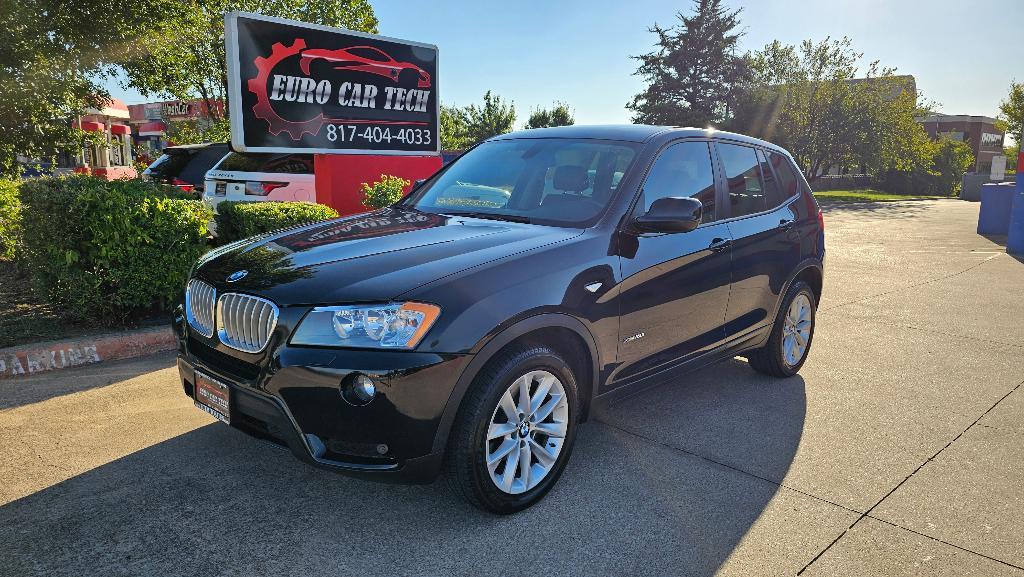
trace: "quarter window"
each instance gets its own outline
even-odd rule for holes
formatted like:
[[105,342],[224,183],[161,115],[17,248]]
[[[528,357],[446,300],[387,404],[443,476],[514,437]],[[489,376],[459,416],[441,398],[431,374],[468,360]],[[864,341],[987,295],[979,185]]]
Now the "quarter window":
[[758,159],[761,166],[762,179],[764,179],[766,203],[769,209],[778,207],[786,197],[782,194],[779,182],[776,176],[768,162],[764,151],[759,149],[757,152]]
[[731,216],[736,217],[761,212],[766,209],[763,183],[761,179],[760,169],[755,149],[749,147],[729,144],[719,143],[718,148],[724,167],[729,189],[729,197],[731,208]]
[[710,222],[715,220],[715,187],[709,145],[705,142],[684,142],[670,146],[660,155],[651,169],[643,186],[641,202],[637,206],[643,206],[643,211],[647,212],[655,200],[667,197],[694,197],[702,203],[702,222]]
[[798,178],[791,162],[783,155],[776,152],[767,151],[767,155],[769,162],[772,166],[777,177],[782,193],[782,199],[785,200],[797,194],[798,190]]

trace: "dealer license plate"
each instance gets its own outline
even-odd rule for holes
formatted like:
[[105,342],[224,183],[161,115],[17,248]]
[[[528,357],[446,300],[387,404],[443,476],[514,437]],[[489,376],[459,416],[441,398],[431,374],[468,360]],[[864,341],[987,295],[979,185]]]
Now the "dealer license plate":
[[229,386],[199,372],[195,372],[195,403],[196,407],[210,414],[224,423],[230,423],[230,390]]

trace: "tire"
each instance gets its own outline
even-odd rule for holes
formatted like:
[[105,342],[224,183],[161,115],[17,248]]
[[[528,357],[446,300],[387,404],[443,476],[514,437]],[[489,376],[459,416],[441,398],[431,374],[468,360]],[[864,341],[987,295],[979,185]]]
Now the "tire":
[[[487,365],[473,383],[460,408],[450,436],[445,466],[447,478],[452,491],[480,509],[498,514],[510,514],[527,508],[541,500],[560,477],[571,453],[579,417],[579,404],[576,381],[570,366],[558,353],[545,346],[529,346],[500,354]],[[519,419],[523,406],[521,397],[508,408],[506,394],[521,392],[523,383],[536,396],[542,387],[549,387],[543,397],[531,398],[530,407],[535,415],[544,417],[539,421],[530,423],[529,415]],[[518,464],[524,454],[530,459],[530,465],[524,468]],[[508,418],[509,410],[517,416],[517,423]],[[524,423],[528,436],[521,436]],[[562,394],[556,399],[559,386]]]
[[[802,281],[795,281],[789,288],[777,314],[771,333],[766,343],[762,348],[751,351],[746,356],[751,367],[758,372],[775,377],[790,377],[796,374],[805,362],[813,340],[817,305],[814,293],[810,286]],[[806,319],[800,318],[800,322],[807,321],[806,330],[794,331],[787,319],[791,312],[791,307],[799,300],[801,304],[806,304]],[[787,354],[785,346],[794,342],[799,343],[802,336],[805,343],[798,358],[791,354]],[[786,342],[787,334],[793,334],[793,340]]]

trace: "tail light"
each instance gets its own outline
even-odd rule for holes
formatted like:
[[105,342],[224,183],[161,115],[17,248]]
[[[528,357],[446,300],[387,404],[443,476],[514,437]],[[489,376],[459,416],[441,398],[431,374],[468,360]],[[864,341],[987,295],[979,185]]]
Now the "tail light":
[[820,229],[823,233],[825,227],[823,213],[821,209],[819,207],[817,214],[817,218],[819,226],[819,231]]
[[278,188],[286,186],[289,183],[281,182],[263,182],[251,181],[246,183],[246,195],[262,196],[266,196]]
[[175,177],[171,179],[171,184],[179,188],[185,192],[193,192],[196,186],[188,182]]

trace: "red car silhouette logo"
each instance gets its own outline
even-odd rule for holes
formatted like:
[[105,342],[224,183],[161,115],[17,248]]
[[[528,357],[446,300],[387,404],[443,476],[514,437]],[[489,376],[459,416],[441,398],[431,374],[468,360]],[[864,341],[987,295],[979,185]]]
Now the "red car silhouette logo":
[[359,71],[382,76],[398,83],[404,71],[414,71],[417,76],[417,87],[422,89],[431,87],[430,75],[418,66],[408,62],[399,62],[380,49],[370,46],[356,46],[337,50],[311,49],[302,52],[300,60],[300,67],[304,74],[308,75],[311,62],[318,60],[324,60],[332,63],[336,69]]

